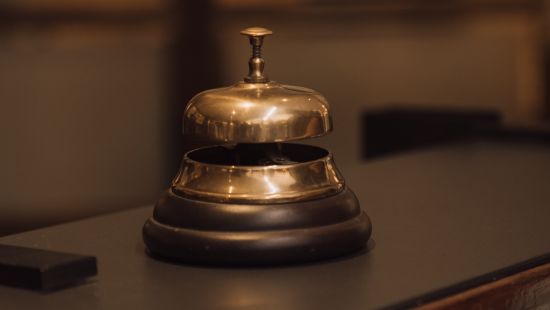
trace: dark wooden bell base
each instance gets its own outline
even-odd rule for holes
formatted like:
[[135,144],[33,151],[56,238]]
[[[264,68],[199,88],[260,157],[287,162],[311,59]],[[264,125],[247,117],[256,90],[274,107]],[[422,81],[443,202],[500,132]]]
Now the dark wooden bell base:
[[155,207],[154,216],[147,220],[143,228],[143,237],[149,252],[155,256],[186,263],[220,265],[239,265],[244,266],[289,264],[321,260],[349,254],[365,247],[371,233],[371,223],[366,213],[362,211],[352,190],[346,189],[338,194],[321,199],[294,203],[274,204],[237,204],[206,202],[187,198],[176,194],[171,190],[166,191]]

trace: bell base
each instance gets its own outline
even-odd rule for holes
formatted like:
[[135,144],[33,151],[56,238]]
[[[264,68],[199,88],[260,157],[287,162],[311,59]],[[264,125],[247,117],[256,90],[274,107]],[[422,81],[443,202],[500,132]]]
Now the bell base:
[[[361,210],[355,196],[348,188],[339,194],[326,198],[302,202],[267,205],[245,205],[255,209],[254,219],[250,219],[250,214],[240,214],[234,212],[240,205],[208,202],[193,200],[178,196],[169,190],[167,198],[161,199],[155,208],[155,215],[147,220],[143,228],[143,238],[149,252],[153,256],[185,263],[197,264],[251,266],[289,264],[316,261],[346,255],[365,248],[372,230],[371,222],[365,212]],[[208,218],[203,217],[205,229],[201,229],[201,223],[190,225],[177,225],[160,222],[166,219],[166,211],[175,210],[182,216],[188,209],[190,216],[196,216],[197,205],[202,205],[201,211],[206,209],[212,217],[212,212],[221,213],[214,216],[219,218],[225,213],[228,223],[226,229],[219,223],[214,231],[208,227]],[[284,210],[295,209],[297,212],[283,212],[288,226],[280,222],[281,218],[272,216],[277,209]],[[240,229],[235,223],[241,216],[248,217]],[[342,209],[340,216],[335,216],[336,220],[330,221],[327,212],[333,217],[336,209]],[[257,223],[252,227],[250,223]]]

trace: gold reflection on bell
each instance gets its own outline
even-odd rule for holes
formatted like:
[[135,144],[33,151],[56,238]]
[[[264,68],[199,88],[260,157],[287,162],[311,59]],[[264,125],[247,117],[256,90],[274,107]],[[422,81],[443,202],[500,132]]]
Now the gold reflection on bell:
[[232,86],[209,90],[198,94],[191,99],[184,113],[184,133],[190,135],[201,137],[212,141],[238,143],[260,143],[289,141],[325,135],[332,130],[329,105],[322,95],[313,90],[305,88],[280,84],[275,82],[259,83],[252,83],[240,82]]
[[312,160],[299,163],[280,165],[275,164],[266,166],[260,165],[251,166],[243,165],[236,165],[232,162],[224,164],[216,162],[215,155],[221,155],[230,161],[233,156],[232,152],[246,152],[246,150],[229,150],[221,146],[199,149],[186,154],[183,160],[181,169],[172,185],[175,192],[188,196],[216,202],[244,202],[260,204],[265,203],[280,203],[314,199],[333,194],[342,190],[344,186],[344,180],[335,165],[331,154],[325,150],[312,146],[296,144],[284,144],[284,152],[291,153],[310,153]]

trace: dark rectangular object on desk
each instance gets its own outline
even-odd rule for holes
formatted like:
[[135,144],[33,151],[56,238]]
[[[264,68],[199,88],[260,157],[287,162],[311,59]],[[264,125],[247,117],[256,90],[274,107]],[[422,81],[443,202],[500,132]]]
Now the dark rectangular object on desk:
[[500,127],[500,115],[496,112],[470,109],[446,109],[423,107],[396,107],[377,110],[366,111],[362,117],[362,152],[364,158],[369,159],[424,147],[476,137],[480,132],[495,131]]
[[55,289],[75,283],[83,279],[97,274],[97,263],[95,257],[23,247],[7,245],[0,245],[0,284],[25,288],[42,290]]

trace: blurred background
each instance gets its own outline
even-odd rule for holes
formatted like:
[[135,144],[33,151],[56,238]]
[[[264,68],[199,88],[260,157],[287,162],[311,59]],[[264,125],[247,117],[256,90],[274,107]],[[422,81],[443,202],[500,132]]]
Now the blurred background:
[[526,134],[546,138],[550,108],[549,59],[550,4],[548,0],[378,0],[360,1],[298,0],[220,0],[214,1],[136,0],[3,0],[0,4],[0,137],[2,142],[0,156],[0,235],[153,203],[175,174],[184,151],[201,144],[181,136],[181,116],[186,103],[194,94],[206,89],[233,84],[246,75],[250,52],[247,39],[238,34],[241,29],[251,26],[264,26],[276,33],[265,40],[266,73],[275,81],[313,88],[326,96],[332,106],[335,129],[333,134],[310,142],[331,149],[341,169],[365,160],[373,160],[419,144],[436,142],[448,136],[471,135],[473,131],[487,133]]

